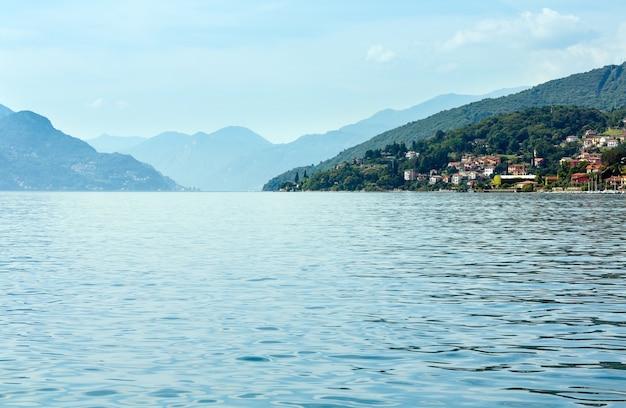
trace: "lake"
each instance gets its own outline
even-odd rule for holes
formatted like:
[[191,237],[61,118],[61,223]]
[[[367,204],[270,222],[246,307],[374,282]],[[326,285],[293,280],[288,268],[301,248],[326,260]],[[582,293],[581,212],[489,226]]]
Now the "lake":
[[308,408],[450,406],[463,407],[624,407],[626,396],[626,196],[575,194],[325,193],[0,193],[0,407],[118,407],[275,406]]

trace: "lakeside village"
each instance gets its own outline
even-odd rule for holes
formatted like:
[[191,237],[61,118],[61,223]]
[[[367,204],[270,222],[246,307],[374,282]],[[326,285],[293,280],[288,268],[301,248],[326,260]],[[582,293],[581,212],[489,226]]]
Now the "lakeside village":
[[[610,149],[617,148],[626,138],[626,134],[619,137],[600,136],[593,130],[586,130],[580,153],[574,157],[564,157],[560,159],[560,166],[569,169],[585,170],[571,173],[569,177],[569,186],[559,186],[563,180],[557,175],[551,175],[541,176],[530,172],[530,168],[541,169],[544,165],[545,159],[537,156],[536,150],[529,164],[523,163],[510,164],[506,166],[506,174],[494,174],[496,168],[502,164],[502,157],[496,156],[483,156],[477,157],[471,153],[463,155],[460,162],[448,162],[448,169],[455,169],[456,173],[439,175],[436,170],[432,170],[428,175],[416,173],[413,169],[404,170],[404,181],[427,180],[429,185],[465,186],[472,190],[477,188],[484,181],[489,180],[489,186],[500,191],[517,192],[529,192],[541,190],[566,191],[607,191],[624,192],[626,188],[626,175],[615,175],[602,180],[601,175],[604,169],[600,152],[588,152],[589,150]],[[566,136],[565,143],[581,143],[580,138],[574,135]],[[407,151],[405,155],[407,160],[420,154],[413,151]]]
[[[354,158],[350,163],[342,162],[324,176],[318,173],[301,181],[283,185],[281,191],[312,190],[337,191],[404,191],[497,192],[583,192],[626,193],[626,175],[622,171],[622,167],[626,165],[626,154],[619,154],[618,163],[610,166],[603,164],[603,154],[610,150],[626,150],[626,130],[622,129],[621,135],[599,135],[595,130],[586,130],[582,138],[574,135],[567,136],[561,146],[575,147],[573,157],[562,157],[557,166],[550,165],[545,158],[537,157],[536,149],[529,161],[523,162],[523,156],[462,154],[459,161],[448,162],[446,169],[439,171],[434,169],[427,173],[420,173],[410,166],[411,162],[415,163],[420,156],[419,152],[406,149],[403,143],[393,145],[395,151],[374,151],[376,157],[372,157],[372,152],[368,151],[365,158]],[[358,173],[366,180],[368,173],[374,173],[383,166],[394,168],[400,185],[384,184],[379,171],[378,177],[352,188],[347,184],[351,176],[345,176],[346,171],[354,173],[358,168]],[[555,170],[558,174],[547,174]]]

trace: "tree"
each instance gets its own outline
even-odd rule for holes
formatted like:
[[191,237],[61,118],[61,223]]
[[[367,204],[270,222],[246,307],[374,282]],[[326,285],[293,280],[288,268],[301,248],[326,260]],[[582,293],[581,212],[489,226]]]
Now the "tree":
[[622,167],[626,162],[626,146],[623,142],[621,145],[616,148],[604,151],[601,158],[602,162],[605,167],[605,171],[603,173],[603,178],[605,178],[616,175],[621,175],[622,171]]
[[563,162],[564,163],[561,163],[557,170],[557,175],[559,180],[563,183],[569,181],[569,177],[571,176],[571,169],[567,163]]
[[296,186],[299,182],[299,172],[296,172],[294,180],[294,184],[296,184]]

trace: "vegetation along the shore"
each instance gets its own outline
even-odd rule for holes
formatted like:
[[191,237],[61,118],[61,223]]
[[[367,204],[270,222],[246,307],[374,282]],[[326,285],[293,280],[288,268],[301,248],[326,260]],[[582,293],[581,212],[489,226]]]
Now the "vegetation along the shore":
[[409,147],[403,142],[395,142],[382,149],[367,150],[363,156],[336,164],[332,169],[311,175],[296,173],[294,179],[281,185],[281,191],[391,191],[395,190],[418,191],[446,190],[461,191],[529,191],[559,189],[602,189],[621,190],[626,183],[624,174],[626,158],[626,108],[608,111],[570,106],[543,106],[500,115],[448,132],[438,131],[428,139],[414,140]]

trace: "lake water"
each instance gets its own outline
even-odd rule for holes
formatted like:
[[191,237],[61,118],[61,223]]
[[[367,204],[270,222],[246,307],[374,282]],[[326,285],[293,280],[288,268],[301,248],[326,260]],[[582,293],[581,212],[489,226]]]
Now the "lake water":
[[349,193],[0,193],[0,407],[119,407],[273,406],[310,408],[451,406],[465,407],[626,407],[626,196],[534,194]]

